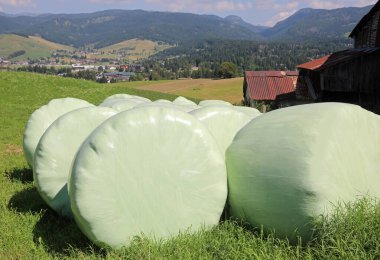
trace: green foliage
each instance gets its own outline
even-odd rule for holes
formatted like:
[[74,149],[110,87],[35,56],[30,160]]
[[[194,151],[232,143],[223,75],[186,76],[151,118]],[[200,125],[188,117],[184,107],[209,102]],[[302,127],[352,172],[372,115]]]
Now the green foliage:
[[130,81],[143,81],[145,78],[143,74],[141,73],[134,73],[134,74],[130,76]]
[[239,222],[227,220],[211,230],[203,230],[193,234],[184,233],[166,241],[152,241],[145,238],[136,238],[130,247],[120,250],[100,249],[93,245],[80,231],[74,222],[61,218],[48,208],[40,197],[33,184],[32,172],[27,165],[22,152],[22,138],[25,125],[32,112],[52,99],[70,96],[87,100],[97,105],[106,97],[116,93],[125,93],[141,95],[154,100],[162,98],[173,100],[175,96],[146,91],[135,90],[130,87],[154,83],[146,82],[118,83],[104,86],[95,82],[21,72],[0,72],[0,123],[0,258],[5,259],[164,259],[380,259],[380,209],[377,201],[365,198],[353,203],[337,205],[336,210],[328,217],[322,216],[315,221],[315,238],[310,244],[304,245],[300,243],[291,246],[288,241],[276,238],[275,234],[265,234],[259,230],[252,229]]
[[236,65],[231,62],[223,62],[220,66],[219,71],[218,73],[221,78],[232,78],[236,77],[237,73],[237,69]]
[[[186,78],[190,76],[193,78],[217,78],[221,76],[219,73],[222,62],[229,62],[236,65],[236,76],[243,76],[245,70],[295,70],[297,65],[328,54],[340,50],[348,48],[347,44],[339,41],[304,43],[264,42],[252,41],[226,40],[208,40],[206,41],[189,41],[177,47],[168,49],[153,56],[143,62],[144,67],[149,68],[160,74],[162,78],[169,79],[163,73],[169,74],[174,73],[177,78]],[[198,70],[192,71],[190,75],[190,70],[193,66],[197,66]]]
[[8,59],[12,59],[17,57],[20,56],[24,55],[26,52],[25,50],[19,50],[17,51],[16,51],[12,53],[8,56]]

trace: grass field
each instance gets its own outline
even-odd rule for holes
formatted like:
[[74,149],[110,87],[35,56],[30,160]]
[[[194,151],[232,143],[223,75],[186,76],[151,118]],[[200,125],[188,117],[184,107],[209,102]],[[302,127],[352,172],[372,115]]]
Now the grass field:
[[171,47],[170,45],[164,44],[159,45],[159,43],[148,40],[134,39],[130,39],[132,40],[127,40],[122,42],[99,49],[99,52],[104,52],[104,54],[94,55],[88,55],[89,58],[116,58],[115,53],[122,53],[126,59],[127,57],[131,61],[133,61],[146,58],[159,52]]
[[35,58],[50,57],[52,53],[56,50],[75,50],[72,47],[51,42],[35,36],[24,37],[16,35],[9,34],[0,35],[0,57],[6,57],[12,53],[17,51],[24,50],[27,52],[24,55],[16,57],[15,60],[26,60],[27,57],[34,59]]
[[215,80],[209,79],[193,79],[183,80],[169,81],[161,82],[157,84],[147,86],[143,85],[136,87],[139,89],[155,91],[172,94],[195,98],[196,99],[218,99],[227,101],[232,103],[237,104],[241,102],[243,98],[243,78],[234,78],[232,79]]
[[144,238],[136,238],[131,246],[118,251],[97,248],[80,232],[75,223],[61,218],[45,205],[33,185],[32,173],[23,157],[22,144],[23,131],[28,118],[32,112],[52,99],[69,96],[84,99],[98,105],[105,97],[117,93],[131,93],[154,99],[166,98],[171,100],[176,96],[136,89],[147,83],[133,83],[127,87],[117,84],[102,85],[87,81],[26,73],[0,72],[0,240],[0,259],[97,259],[101,258],[116,259],[380,259],[380,209],[375,201],[363,199],[353,204],[337,206],[335,213],[328,218],[321,218],[315,225],[316,231],[314,240],[306,245],[290,245],[287,240],[281,240],[272,235],[266,235],[258,230],[254,230],[231,220],[226,220],[212,230],[199,232],[195,234],[182,234],[167,241],[151,241]]
[[[73,47],[52,42],[36,36],[23,37],[18,35],[10,34],[0,34],[0,57],[7,57],[11,54],[17,51],[24,50],[26,53],[13,59],[14,60],[26,60],[28,57],[33,59],[38,58],[44,58],[51,57],[51,54],[56,50],[65,50],[72,51],[74,54],[81,55],[81,51],[77,50]],[[112,45],[106,47],[98,50],[98,54],[89,53],[85,56],[90,59],[100,59],[105,58],[112,59],[116,59],[122,55],[122,57],[133,61],[146,58],[152,55],[171,47],[169,44],[158,44],[158,42],[154,42],[149,40],[131,39]]]

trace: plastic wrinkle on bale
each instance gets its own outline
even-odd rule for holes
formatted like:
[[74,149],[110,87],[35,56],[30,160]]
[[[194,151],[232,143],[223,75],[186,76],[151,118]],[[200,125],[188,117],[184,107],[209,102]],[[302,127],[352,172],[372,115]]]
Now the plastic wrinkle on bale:
[[80,146],[90,133],[104,121],[117,113],[113,109],[102,107],[89,107],[75,110],[67,113],[55,120],[45,132],[40,141],[36,149],[34,161],[34,179],[35,185],[40,195],[48,205],[60,215],[71,218],[72,217],[67,187],[67,181],[71,171],[71,166],[75,158],[75,156]]
[[354,201],[365,195],[380,199],[380,121],[378,116],[355,105],[336,103],[322,103],[297,106],[276,110],[255,118],[238,133],[226,153],[226,160],[228,172],[229,202],[232,215],[245,220],[257,228],[263,225],[266,230],[274,229],[277,235],[281,237],[288,237],[291,241],[296,242],[296,235],[299,234],[305,243],[310,239],[312,232],[311,220],[321,215],[330,213],[335,203]]
[[47,128],[59,117],[66,113],[79,108],[94,106],[86,101],[80,99],[72,98],[63,98],[59,99],[53,99],[47,104],[34,111],[27,122],[24,134],[23,143],[23,148],[25,157],[28,164],[33,168],[33,163],[35,150],[38,143],[41,137],[44,133]]
[[251,121],[251,117],[248,116],[241,112],[233,110],[233,108],[231,107],[216,105],[211,106],[203,107],[202,108],[189,112],[208,127],[208,129],[212,135],[215,139],[221,151],[224,155],[228,147],[232,142],[237,132],[248,123]]
[[81,147],[73,165],[69,191],[72,209],[77,224],[90,240],[101,246],[108,245],[114,248],[126,247],[133,237],[143,234],[154,239],[163,239],[177,235],[181,231],[197,231],[204,227],[209,228],[218,224],[226,201],[227,187],[225,161],[214,140],[204,125],[191,115],[175,109],[162,107],[144,107],[122,112],[107,120],[90,135]]

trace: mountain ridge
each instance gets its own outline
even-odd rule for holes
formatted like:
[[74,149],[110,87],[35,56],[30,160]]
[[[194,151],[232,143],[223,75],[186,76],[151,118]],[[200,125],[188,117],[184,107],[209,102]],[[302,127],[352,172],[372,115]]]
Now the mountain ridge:
[[0,34],[11,33],[29,35],[37,35],[51,41],[76,47],[82,47],[90,45],[100,48],[130,39],[148,39],[154,41],[160,41],[175,45],[194,40],[204,41],[210,39],[250,40],[261,41],[267,40],[276,41],[294,41],[299,42],[332,40],[337,41],[349,42],[347,35],[372,6],[367,6],[361,8],[355,7],[341,8],[329,10],[307,8],[301,9],[291,16],[279,22],[270,28],[250,24],[237,15],[230,15],[224,18],[214,15],[156,11],[111,9],[89,13],[65,14],[42,14],[35,16],[0,14]]

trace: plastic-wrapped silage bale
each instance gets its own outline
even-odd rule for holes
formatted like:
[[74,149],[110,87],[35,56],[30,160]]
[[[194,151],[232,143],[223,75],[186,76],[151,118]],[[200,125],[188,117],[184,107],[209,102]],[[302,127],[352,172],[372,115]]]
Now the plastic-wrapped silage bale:
[[67,182],[71,169],[72,164],[76,154],[80,146],[90,133],[104,121],[117,113],[115,110],[104,107],[88,107],[75,110],[67,113],[55,120],[45,132],[38,144],[35,152],[34,161],[34,169],[33,173],[35,185],[41,196],[48,205],[60,215],[71,218],[72,217],[68,195],[67,186]]
[[212,105],[204,107],[191,111],[190,113],[207,126],[208,129],[212,135],[215,139],[222,153],[225,154],[226,150],[231,143],[235,136],[238,131],[248,123],[250,122],[252,118],[241,112],[234,110],[232,106],[227,106]]
[[80,99],[72,98],[61,98],[59,99],[53,99],[47,104],[34,111],[30,117],[27,123],[24,134],[23,145],[24,154],[27,161],[29,165],[33,168],[33,163],[35,150],[38,143],[41,137],[44,133],[47,128],[59,117],[66,113],[79,108],[94,106],[86,101]]
[[226,101],[220,100],[202,100],[204,101],[200,101],[199,106],[203,107],[212,106],[232,106],[232,104]]
[[323,103],[298,106],[276,110],[262,115],[254,119],[239,132],[225,154],[228,172],[229,200],[232,215],[245,220],[257,227],[263,225],[266,230],[275,229],[276,234],[281,237],[287,237],[294,241],[296,236],[295,229],[305,242],[310,238],[312,231],[311,220],[321,214],[328,214],[336,203],[353,201],[365,195],[380,199],[380,121],[378,116],[357,106],[339,103]]
[[149,237],[158,239],[171,237],[181,231],[196,231],[203,227],[207,228],[217,224],[223,210],[227,194],[227,184],[224,158],[213,138],[205,126],[194,117],[177,109],[162,107],[144,107],[122,112],[106,121],[91,134],[79,150],[73,166],[69,190],[72,209],[76,222],[89,239],[101,246],[105,244],[117,248],[128,244],[134,236],[144,234]]
[[251,117],[252,118],[256,118],[256,117],[261,115],[262,113],[258,110],[254,108],[245,106],[233,106],[233,109],[237,111],[241,112]]
[[110,96],[103,100],[103,102],[98,106],[107,106],[108,104],[113,102],[117,100],[124,100],[133,99],[137,99],[144,102],[151,102],[151,100],[147,98],[135,95],[125,94],[115,94],[111,96]]

